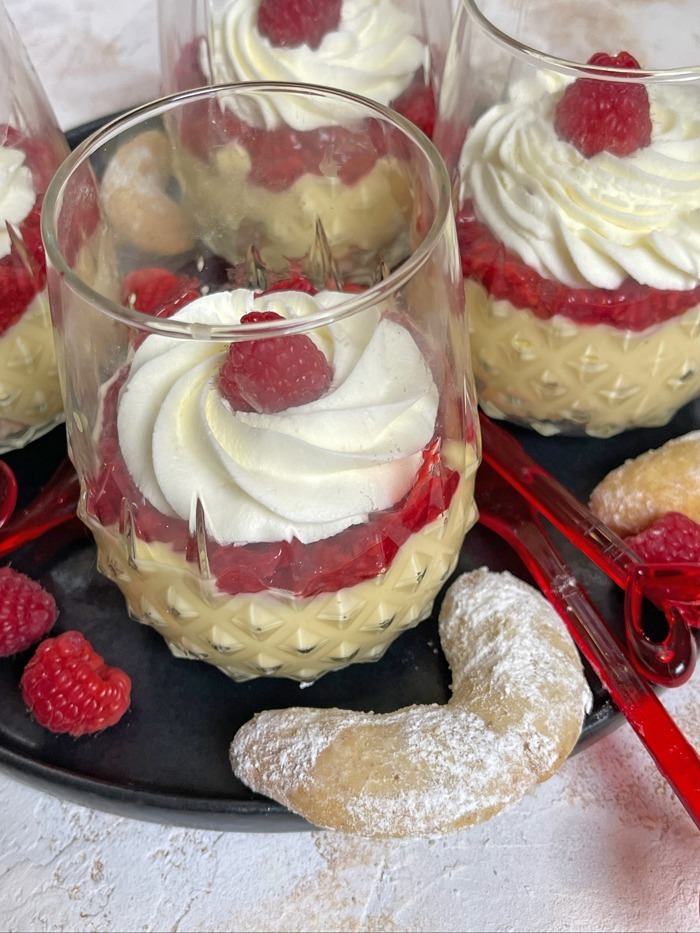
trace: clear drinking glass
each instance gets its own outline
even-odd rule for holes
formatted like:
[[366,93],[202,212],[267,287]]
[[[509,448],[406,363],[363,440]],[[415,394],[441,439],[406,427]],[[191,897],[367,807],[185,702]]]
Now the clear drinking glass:
[[[433,130],[437,99],[453,15],[453,0],[327,0],[317,3],[309,20],[285,0],[158,0],[162,87],[164,94],[206,85],[253,81],[299,82],[334,87],[360,95],[396,109],[431,137]],[[315,129],[314,120],[308,116],[302,128],[308,131]]]
[[[455,227],[445,166],[427,138],[389,110],[343,93],[310,87],[250,84],[188,92],[139,109],[101,130],[68,158],[48,192],[43,225],[61,381],[65,400],[70,453],[82,483],[79,514],[96,538],[99,568],[123,590],[131,616],[159,630],[177,656],[204,659],[238,680],[268,675],[308,681],[355,661],[375,660],[399,633],[424,619],[456,562],[464,534],[474,521],[473,482],[480,451]],[[323,115],[323,146],[298,149],[294,135],[256,125],[257,117],[270,111]]]
[[452,174],[478,396],[486,413],[547,433],[584,434],[604,438],[633,427],[662,425],[700,392],[700,59],[692,24],[698,17],[694,0],[645,2],[593,0],[585,5],[564,0],[553,6],[536,1],[461,0],[445,71],[436,139]]
[[19,448],[62,421],[63,411],[55,359],[47,292],[44,254],[40,232],[40,215],[45,189],[55,170],[69,151],[40,84],[5,7],[0,2],[0,53],[2,57],[3,80],[0,86],[0,453]]

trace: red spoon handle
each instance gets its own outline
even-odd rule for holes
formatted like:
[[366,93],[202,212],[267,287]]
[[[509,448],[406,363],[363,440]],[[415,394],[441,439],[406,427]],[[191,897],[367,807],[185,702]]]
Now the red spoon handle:
[[624,589],[632,567],[642,561],[585,506],[530,456],[511,434],[480,413],[480,423],[483,445],[483,458],[538,511],[542,514],[619,586]]
[[[500,492],[500,499],[490,496],[480,498],[477,484],[477,501],[479,505],[481,522],[506,540],[517,552],[542,590],[565,622],[572,636],[613,700],[625,717],[696,824],[700,829],[700,758],[647,682],[638,673],[627,657],[620,643],[593,605],[538,523],[532,508],[523,501],[523,513],[519,515],[509,506],[506,516],[499,515],[499,503],[514,495],[511,489]],[[481,480],[489,479],[480,473]]]
[[0,559],[21,546],[37,538],[58,525],[75,517],[80,491],[78,478],[74,468],[67,458],[60,465],[32,502],[26,507],[14,515],[0,530]]
[[18,487],[16,478],[13,471],[9,465],[5,460],[0,460],[0,527],[5,525],[12,515],[15,509],[18,493]]
[[[632,660],[644,677],[664,687],[680,686],[692,675],[696,661],[696,643],[690,627],[698,622],[697,608],[700,597],[697,569],[676,567],[674,575],[669,575],[661,586],[664,568],[650,568],[581,502],[529,455],[512,435],[481,413],[480,422],[483,445],[483,460],[537,511],[546,518],[628,595],[646,585],[644,594],[664,612],[668,625],[667,635],[658,642],[647,637],[641,620],[641,599],[628,598],[625,603],[625,622]],[[640,569],[654,569],[658,574],[639,576]]]

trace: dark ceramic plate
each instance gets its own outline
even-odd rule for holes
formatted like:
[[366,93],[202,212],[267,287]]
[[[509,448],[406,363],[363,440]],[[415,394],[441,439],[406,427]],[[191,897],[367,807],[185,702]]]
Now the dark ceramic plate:
[[[294,682],[264,679],[237,684],[203,663],[174,659],[157,632],[128,619],[120,592],[96,571],[93,542],[76,521],[13,553],[10,563],[37,578],[54,594],[61,612],[54,633],[73,628],[81,630],[110,664],[124,668],[133,679],[132,708],[119,724],[99,736],[79,739],[53,735],[36,724],[25,710],[17,684],[31,651],[11,659],[0,659],[0,767],[41,789],[79,803],[133,817],[180,825],[247,831],[300,830],[309,825],[280,806],[252,793],[234,777],[228,763],[228,746],[236,730],[258,710],[296,705],[330,706],[386,712],[413,703],[447,702],[451,678],[440,649],[435,617],[401,636],[378,663],[355,665],[303,689]],[[687,406],[666,428],[631,432],[613,440],[546,438],[513,429],[528,451],[585,502],[593,486],[616,464],[700,425],[700,410],[696,404]],[[65,453],[65,431],[59,427],[24,450],[5,456],[19,478],[21,507],[40,489]],[[493,534],[479,525],[467,535],[456,574],[483,565],[529,577],[518,558]],[[557,538],[572,567],[604,615],[621,631],[622,606],[619,591],[588,562]],[[578,751],[622,720],[593,674],[588,674],[596,702],[585,723]],[[71,133],[73,144],[98,124]]]

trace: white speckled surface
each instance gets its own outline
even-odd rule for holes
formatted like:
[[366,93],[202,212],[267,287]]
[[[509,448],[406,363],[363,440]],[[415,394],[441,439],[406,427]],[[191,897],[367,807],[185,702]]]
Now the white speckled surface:
[[158,94],[159,74],[159,57],[156,32],[156,0],[6,0],[5,5],[20,35],[49,96],[61,127],[67,129],[87,121],[154,98]]
[[[700,929],[698,915],[700,834],[655,770],[626,725],[569,762],[552,780],[498,818],[471,830],[437,840],[376,842],[319,832],[270,835],[205,832],[140,823],[71,805],[0,776],[0,929],[8,931],[50,930],[297,931],[335,930],[358,931],[692,931]],[[672,695],[669,705],[691,737],[700,743],[700,690],[696,684]]]
[[[0,929],[7,931],[227,930],[470,931],[669,931],[699,931],[700,835],[626,725],[568,763],[533,795],[486,825],[436,841],[377,843],[317,832],[270,835],[204,832],[131,821],[66,803],[0,775]],[[155,95],[158,66],[155,33],[155,0],[8,0],[6,4],[24,40],[64,129]],[[700,746],[700,677],[666,697],[667,705],[696,745]]]

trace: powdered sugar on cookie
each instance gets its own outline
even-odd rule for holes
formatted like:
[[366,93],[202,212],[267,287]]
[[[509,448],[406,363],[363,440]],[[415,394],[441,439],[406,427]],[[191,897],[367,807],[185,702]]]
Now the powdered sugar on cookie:
[[319,826],[374,837],[424,836],[453,831],[488,818],[522,797],[532,786],[550,776],[567,757],[577,740],[590,695],[573,642],[550,604],[533,588],[509,574],[482,569],[460,576],[446,593],[440,617],[440,639],[453,676],[452,697],[446,705],[413,705],[389,714],[299,708],[262,712],[240,729],[231,746],[231,763],[237,775],[256,791],[272,797]]
[[638,533],[669,512],[679,512],[700,524],[700,431],[693,431],[668,441],[660,447],[650,450],[612,470],[594,489],[590,498],[590,506],[593,512],[617,534],[624,537]]

